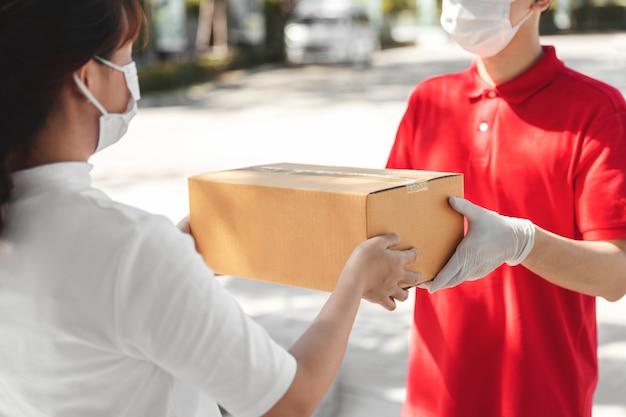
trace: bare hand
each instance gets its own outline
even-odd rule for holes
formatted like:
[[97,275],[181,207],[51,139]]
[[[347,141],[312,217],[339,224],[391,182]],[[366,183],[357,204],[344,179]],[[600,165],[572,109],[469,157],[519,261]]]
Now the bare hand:
[[345,266],[340,281],[352,280],[356,281],[351,284],[362,291],[362,298],[380,305],[389,310],[394,310],[396,307],[395,300],[404,301],[408,298],[408,292],[400,287],[399,283],[414,285],[421,279],[421,273],[404,270],[405,265],[415,262],[418,252],[415,248],[400,250],[390,249],[400,243],[400,236],[392,233],[370,238],[356,247]]

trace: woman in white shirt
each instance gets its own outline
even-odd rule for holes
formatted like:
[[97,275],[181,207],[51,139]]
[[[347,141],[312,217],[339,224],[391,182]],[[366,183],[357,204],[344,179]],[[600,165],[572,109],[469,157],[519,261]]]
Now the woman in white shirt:
[[420,275],[403,269],[417,257],[416,249],[401,251],[389,249],[399,243],[399,236],[392,234],[372,238],[359,245],[348,260],[335,289],[313,323],[288,351],[277,345],[262,328],[245,315],[235,301],[213,278],[213,273],[195,250],[193,239],[164,218],[110,200],[104,193],[91,187],[89,156],[117,141],[124,134],[140,97],[136,69],[131,57],[132,46],[143,25],[143,14],[137,0],[4,0],[0,6],[0,202],[0,416],[152,416],[219,416],[218,403],[235,416],[306,416],[312,413],[337,374],[361,297],[391,310],[408,296],[397,283],[416,283]]

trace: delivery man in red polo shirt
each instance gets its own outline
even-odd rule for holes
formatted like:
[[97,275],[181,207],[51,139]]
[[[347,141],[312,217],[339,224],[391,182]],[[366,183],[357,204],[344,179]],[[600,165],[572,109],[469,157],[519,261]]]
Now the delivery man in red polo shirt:
[[623,95],[614,88],[569,69],[557,58],[554,47],[539,44],[539,15],[549,7],[551,0],[443,0],[441,24],[460,46],[476,55],[470,67],[461,73],[435,77],[421,82],[413,91],[388,160],[388,168],[462,172],[465,176],[466,199],[451,199],[450,205],[468,219],[468,232],[449,262],[425,290],[417,290],[409,354],[407,397],[403,407],[403,417],[590,417],[598,376],[595,296],[618,301],[626,292],[626,105]]

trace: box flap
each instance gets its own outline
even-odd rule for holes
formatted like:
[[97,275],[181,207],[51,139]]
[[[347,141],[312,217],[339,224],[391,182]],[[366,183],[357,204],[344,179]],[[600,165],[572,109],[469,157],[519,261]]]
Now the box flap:
[[[364,195],[409,185],[409,189],[416,190],[423,188],[428,181],[448,176],[460,175],[456,173],[404,170],[385,170],[384,175],[379,169],[355,168],[315,165],[310,165],[283,163],[278,163],[203,174],[191,178],[202,179],[227,183],[300,189]],[[256,175],[259,171],[268,175]]]

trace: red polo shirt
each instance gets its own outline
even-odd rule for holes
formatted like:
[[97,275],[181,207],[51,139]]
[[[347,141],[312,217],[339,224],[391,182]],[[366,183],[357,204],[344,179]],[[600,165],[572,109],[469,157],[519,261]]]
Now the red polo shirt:
[[[623,95],[614,88],[569,69],[558,59],[553,47],[544,47],[545,56],[531,68],[513,80],[493,88],[479,78],[475,64],[461,73],[436,77],[421,82],[412,93],[389,157],[388,167],[459,172],[465,173],[465,197],[476,203],[505,215],[528,218],[541,227],[571,239],[602,240],[626,237],[626,106]],[[511,267],[504,265],[485,278],[430,295],[425,291],[417,291],[410,345],[407,396],[403,409],[403,417],[490,417],[591,416],[593,394],[598,380],[595,298],[554,286],[521,266]]]

